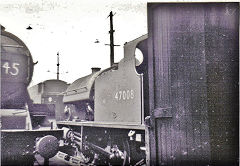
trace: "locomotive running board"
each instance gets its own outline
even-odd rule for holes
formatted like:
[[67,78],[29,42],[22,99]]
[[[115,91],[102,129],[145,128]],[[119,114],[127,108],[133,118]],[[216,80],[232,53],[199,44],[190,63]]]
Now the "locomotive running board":
[[135,124],[137,123],[132,124],[130,123],[126,124],[122,123],[116,123],[104,122],[88,121],[81,122],[67,121],[61,121],[57,122],[57,125],[63,125],[78,126],[95,127],[111,128],[126,129],[144,130],[145,130],[145,125],[141,124]]

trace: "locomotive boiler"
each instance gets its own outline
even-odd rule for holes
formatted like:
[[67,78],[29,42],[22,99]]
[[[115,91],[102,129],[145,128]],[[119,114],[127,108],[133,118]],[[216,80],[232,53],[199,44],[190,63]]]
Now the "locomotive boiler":
[[45,160],[46,162],[57,153],[58,147],[58,141],[62,134],[62,130],[32,130],[32,124],[30,116],[31,108],[32,104],[27,91],[27,87],[31,81],[33,73],[34,63],[30,51],[21,39],[6,31],[4,27],[1,26],[1,111],[1,165],[32,165],[36,161],[35,156],[40,154]]

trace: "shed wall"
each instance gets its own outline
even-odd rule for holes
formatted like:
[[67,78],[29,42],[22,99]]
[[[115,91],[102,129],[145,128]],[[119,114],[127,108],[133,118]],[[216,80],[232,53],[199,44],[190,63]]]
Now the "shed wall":
[[[238,123],[238,83],[238,3],[219,3],[169,4],[165,3],[157,4],[152,3],[148,5],[148,29],[149,33],[148,44],[149,95],[150,113],[152,125],[150,129],[150,152],[151,165],[201,165],[216,164],[216,165],[229,163],[233,164],[237,162],[237,150],[238,144],[235,138],[238,132],[236,124]],[[226,128],[217,128],[221,125]]]

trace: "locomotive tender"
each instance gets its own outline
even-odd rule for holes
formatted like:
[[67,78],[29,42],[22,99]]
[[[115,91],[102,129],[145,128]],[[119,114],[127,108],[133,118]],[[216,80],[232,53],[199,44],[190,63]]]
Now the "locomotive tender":
[[63,95],[62,93],[67,89],[68,85],[65,81],[60,80],[56,79],[50,79],[28,88],[28,92],[30,97],[33,102],[34,112],[30,113],[33,121],[33,126],[36,127],[46,127],[51,125],[51,123],[55,124],[55,120],[59,119],[61,115],[58,115],[59,111],[55,111],[58,110],[63,110],[64,108],[63,99]]
[[[238,165],[238,159],[238,63],[238,56],[239,52],[238,39],[239,34],[238,23],[239,3],[206,3],[188,4],[148,3],[148,34],[125,44],[124,49],[124,57],[118,64],[101,71],[96,71],[91,74],[76,81],[68,87],[63,98],[63,103],[76,105],[75,111],[62,111],[62,114],[67,114],[71,117],[57,122],[58,127],[64,129],[64,137],[66,145],[62,148],[59,157],[73,163],[80,163],[80,160],[97,165],[221,165]],[[136,47],[142,51],[144,58],[143,64],[136,66],[135,53]],[[87,115],[90,111],[95,115],[90,121]]]
[[48,160],[48,159],[52,157],[57,153],[58,147],[58,141],[61,136],[62,138],[63,130],[33,130],[30,114],[33,112],[32,108],[34,108],[27,91],[27,87],[31,81],[32,77],[34,64],[29,50],[22,40],[5,30],[5,28],[1,26],[1,110],[1,165],[33,165],[36,159],[34,156],[40,154],[45,160],[46,165]]

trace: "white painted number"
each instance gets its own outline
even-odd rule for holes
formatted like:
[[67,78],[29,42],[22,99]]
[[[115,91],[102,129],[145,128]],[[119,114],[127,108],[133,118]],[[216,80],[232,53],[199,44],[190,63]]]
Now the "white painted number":
[[115,95],[115,99],[119,101],[122,100],[127,100],[134,99],[134,90],[123,90],[121,91],[117,91]]
[[19,74],[19,70],[18,66],[21,64],[17,63],[12,63],[12,65],[9,65],[9,62],[5,62],[2,67],[5,69],[5,74],[9,74],[14,76]]
[[126,100],[126,91],[123,91],[123,100]]
[[18,67],[17,66],[21,65],[17,63],[13,63],[12,66],[12,67],[14,70],[13,71],[15,72],[10,71],[10,74],[13,75],[18,75],[19,71]]
[[8,74],[9,72],[9,67],[10,69],[9,64],[8,62],[5,62],[2,67],[5,68],[5,74]]

